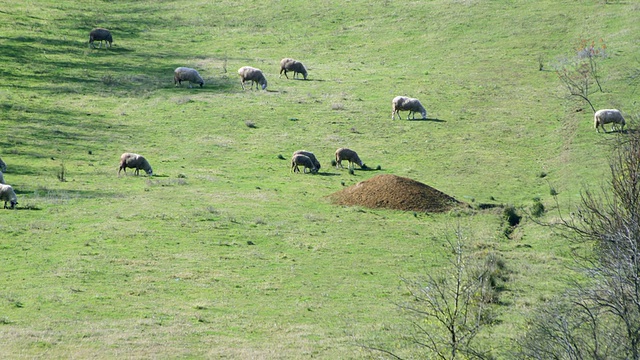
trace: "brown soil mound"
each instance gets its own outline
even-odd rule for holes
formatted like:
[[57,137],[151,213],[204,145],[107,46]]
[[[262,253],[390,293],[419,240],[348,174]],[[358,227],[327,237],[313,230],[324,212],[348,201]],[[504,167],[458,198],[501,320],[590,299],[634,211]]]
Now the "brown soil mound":
[[368,180],[360,182],[352,186],[330,195],[332,202],[339,205],[360,206],[371,208],[385,208],[408,211],[442,212],[447,211],[461,203],[453,198],[429,186],[411,179],[389,174],[375,176]]

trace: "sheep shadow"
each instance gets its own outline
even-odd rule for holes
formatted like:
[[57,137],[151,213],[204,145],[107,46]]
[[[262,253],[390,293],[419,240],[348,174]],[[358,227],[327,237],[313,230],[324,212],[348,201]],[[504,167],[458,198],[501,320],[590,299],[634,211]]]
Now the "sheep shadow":
[[410,119],[407,121],[426,121],[442,123],[446,122],[446,120],[444,120],[436,118],[425,118],[423,119]]
[[612,129],[608,131],[606,130],[604,130],[604,134],[631,134],[636,133],[639,131],[635,129]]
[[375,168],[367,166],[359,169],[357,170],[359,171],[380,171],[382,170],[381,166],[380,168],[377,167]]
[[339,176],[341,175],[337,173],[323,172],[318,172],[314,175],[321,176]]
[[123,53],[123,54],[135,52],[135,51],[136,50],[125,47],[119,46],[116,44],[114,44],[108,48],[102,47],[104,48],[92,48],[89,50],[98,50],[96,51],[104,50],[109,52],[118,54]]
[[43,209],[35,206],[28,205],[23,207],[21,206],[15,205],[17,206],[13,209],[9,209],[7,210],[18,211],[22,211],[26,210],[39,211]]

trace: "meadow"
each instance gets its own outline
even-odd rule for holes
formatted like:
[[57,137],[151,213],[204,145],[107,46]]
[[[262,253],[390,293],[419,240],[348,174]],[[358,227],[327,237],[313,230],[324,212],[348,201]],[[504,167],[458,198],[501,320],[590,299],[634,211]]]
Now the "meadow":
[[[538,199],[548,211],[540,220],[551,223],[573,211],[585,186],[598,187],[608,176],[607,152],[619,133],[595,133],[591,109],[577,97],[569,97],[553,68],[574,57],[581,40],[606,42],[607,56],[598,61],[604,91],[590,96],[597,108],[621,108],[630,124],[637,119],[639,5],[632,1],[491,1],[485,0],[379,1],[132,1],[5,0],[0,7],[0,157],[8,164],[4,179],[18,192],[18,210],[0,210],[0,358],[112,358],[351,359],[375,356],[357,345],[376,343],[394,350],[406,320],[395,304],[408,299],[400,278],[412,278],[447,265],[447,240],[459,226],[472,253],[503,258],[510,276],[495,308],[499,320],[481,336],[496,358],[508,358],[508,349],[525,330],[529,312],[560,293],[573,275],[570,242],[526,216],[508,238],[500,205],[513,205],[524,216]],[[332,205],[326,196],[379,174],[394,174],[425,183],[469,205],[446,213],[420,213]],[[391,120],[391,99],[398,94],[419,98],[427,110],[427,121]],[[143,154],[154,168],[154,177],[117,174],[119,155],[127,151]],[[299,148],[314,152],[323,165],[318,175],[290,173],[290,154]],[[242,90],[236,70],[245,64],[263,69],[269,83],[266,91]],[[338,147],[353,148],[372,170],[350,172],[330,166]],[[195,67],[206,80],[203,88],[174,87],[172,70],[179,66]],[[308,81],[279,78],[279,60],[285,56],[301,60],[310,72]],[[97,26],[113,31],[113,48],[90,49],[87,33]],[[483,211],[480,204],[499,205]]]

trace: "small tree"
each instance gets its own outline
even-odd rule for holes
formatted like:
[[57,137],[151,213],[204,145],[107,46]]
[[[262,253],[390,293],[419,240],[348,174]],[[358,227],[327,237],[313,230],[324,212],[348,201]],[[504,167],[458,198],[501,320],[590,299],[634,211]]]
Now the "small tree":
[[603,92],[600,80],[599,65],[598,60],[606,57],[606,45],[601,38],[599,45],[594,41],[590,41],[583,39],[578,47],[576,56],[566,60],[562,64],[557,67],[556,72],[560,80],[567,89],[570,95],[579,97],[588,103],[594,113],[596,111],[590,99],[590,95],[595,92],[593,90],[594,85],[601,92]]
[[[488,261],[481,262],[468,256],[462,232],[458,227],[455,240],[446,240],[453,255],[448,267],[430,273],[419,279],[401,279],[410,295],[410,301],[397,305],[410,319],[410,333],[403,338],[420,353],[420,358],[433,358],[445,360],[462,359],[483,359],[488,358],[487,352],[481,350],[475,338],[483,329],[494,321],[490,305],[495,299],[496,274],[504,265],[493,256],[487,257]],[[363,346],[368,349],[377,351],[389,357],[403,359],[400,355],[388,350],[372,346]]]
[[590,191],[585,191],[575,217],[561,223],[562,228],[569,231],[569,239],[581,245],[577,248],[593,250],[575,258],[586,279],[584,283],[576,283],[569,294],[540,312],[531,322],[530,330],[522,343],[522,359],[640,359],[640,133],[632,132],[625,138],[619,137],[610,161],[611,180],[602,188],[600,195]]

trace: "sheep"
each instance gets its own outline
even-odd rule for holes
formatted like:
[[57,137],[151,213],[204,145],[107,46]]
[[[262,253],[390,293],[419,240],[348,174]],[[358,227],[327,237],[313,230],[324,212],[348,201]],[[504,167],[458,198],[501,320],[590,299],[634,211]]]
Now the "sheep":
[[317,169],[312,160],[307,156],[300,154],[294,154],[291,161],[291,172],[299,172],[298,164],[304,166],[303,173],[306,173],[307,168],[309,168],[311,173],[316,173]]
[[102,45],[102,41],[105,41],[105,48],[110,47],[113,41],[111,32],[109,30],[102,28],[95,28],[90,32],[89,37],[89,48],[95,48],[94,41],[99,41],[99,49]]
[[6,172],[7,167],[5,163],[1,158],[0,161],[0,171],[5,172]]
[[346,148],[340,148],[335,151],[336,168],[343,168],[341,161],[346,159],[349,163],[349,168],[351,168],[353,163],[358,164],[362,169],[366,168],[366,165],[361,161],[356,152],[350,149]]
[[616,109],[602,109],[595,112],[594,117],[594,127],[598,133],[600,125],[605,132],[607,132],[604,125],[609,123],[613,123],[612,130],[617,128],[617,125],[621,125],[620,131],[622,131],[626,123],[620,111]]
[[[7,208],[14,209],[17,204],[18,204],[17,197],[11,185],[4,184],[0,184],[0,201],[4,201],[4,208],[7,209]],[[8,201],[10,203],[10,207],[6,206]]]
[[296,60],[289,58],[283,58],[280,63],[280,76],[281,78],[283,71],[288,80],[287,71],[293,71],[294,73],[293,78],[296,78],[297,74],[302,74],[305,80],[307,80],[307,71],[304,65],[300,62]]
[[293,156],[300,154],[308,157],[311,159],[316,169],[316,170],[320,170],[321,166],[319,162],[313,153],[309,152],[305,150],[298,150],[293,153]]
[[413,118],[415,121],[415,113],[417,112],[421,113],[423,121],[424,119],[425,121],[427,112],[420,102],[420,101],[416,99],[403,96],[396,96],[392,101],[392,120],[395,120],[395,115],[397,114],[400,120],[401,118],[399,111],[409,111],[407,118],[408,121],[410,116],[413,112]]
[[200,85],[201,88],[205,84],[203,79],[200,75],[197,70],[191,68],[185,67],[179,67],[174,70],[174,84],[177,86],[181,85],[181,81],[189,81],[189,88],[192,88],[192,82]]
[[150,176],[154,175],[152,169],[148,161],[142,156],[138,154],[132,153],[122,153],[120,160],[120,166],[118,172],[118,176],[120,176],[120,171],[124,169],[126,175],[126,168],[135,168],[134,174],[139,176],[139,170],[142,169]]
[[251,88],[253,88],[253,83],[257,84],[256,85],[256,89],[258,89],[258,85],[259,83],[263,90],[265,90],[267,86],[267,81],[262,71],[259,69],[248,66],[244,66],[238,70],[238,74],[241,79],[241,84],[244,91],[245,87],[245,81],[252,81]]

